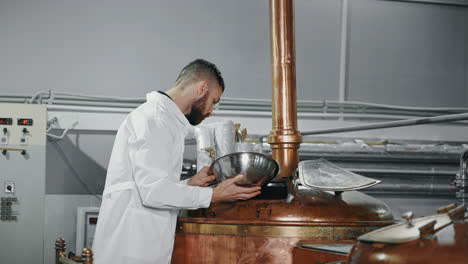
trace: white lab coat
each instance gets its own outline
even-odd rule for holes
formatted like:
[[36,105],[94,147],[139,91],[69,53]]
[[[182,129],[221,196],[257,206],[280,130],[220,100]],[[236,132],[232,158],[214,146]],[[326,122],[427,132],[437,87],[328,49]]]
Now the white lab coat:
[[212,188],[192,187],[180,181],[183,157],[185,135],[190,127],[188,120],[173,101],[165,95],[154,92],[147,95],[147,101],[132,112],[123,122],[118,131],[111,156],[93,246],[95,264],[149,264],[170,263],[174,241],[177,216],[180,208],[205,208],[209,206],[212,194]]

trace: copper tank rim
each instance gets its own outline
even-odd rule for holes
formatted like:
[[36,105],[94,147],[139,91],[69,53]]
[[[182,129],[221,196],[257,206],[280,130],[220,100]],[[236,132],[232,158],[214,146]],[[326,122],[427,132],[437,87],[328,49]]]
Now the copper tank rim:
[[339,222],[323,221],[316,221],[312,220],[308,221],[293,221],[287,220],[283,221],[279,220],[236,220],[215,218],[193,217],[179,217],[178,220],[181,223],[189,223],[210,224],[233,225],[244,225],[267,226],[271,225],[280,226],[325,226],[338,227],[373,226],[387,226],[396,222],[392,220],[378,221],[343,221]]

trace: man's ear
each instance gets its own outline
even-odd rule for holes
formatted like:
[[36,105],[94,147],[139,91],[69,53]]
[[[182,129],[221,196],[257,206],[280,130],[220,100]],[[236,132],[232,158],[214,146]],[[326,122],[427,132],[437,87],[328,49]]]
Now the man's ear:
[[200,81],[197,85],[197,99],[201,99],[202,98],[207,94],[208,90],[208,83],[205,81]]

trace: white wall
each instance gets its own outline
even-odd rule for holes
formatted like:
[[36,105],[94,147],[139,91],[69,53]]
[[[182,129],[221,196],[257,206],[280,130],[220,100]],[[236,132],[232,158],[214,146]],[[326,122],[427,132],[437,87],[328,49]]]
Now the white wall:
[[[216,62],[224,75],[227,83],[226,97],[253,98],[271,98],[269,35],[269,9],[267,0],[199,0],[195,1],[105,0],[0,0],[0,94],[9,93],[31,94],[43,89],[88,94],[142,97],[147,91],[170,88],[181,67],[194,58],[202,57]],[[351,0],[349,8],[349,36],[347,76],[348,99],[373,102],[418,106],[468,106],[468,7],[463,7],[376,0]],[[296,0],[297,81],[299,98],[313,100],[338,99],[341,0]]]
[[437,106],[467,106],[467,62],[466,58],[468,50],[468,7],[461,7],[403,2],[367,0],[354,0],[350,6],[349,84],[349,100],[367,101],[390,104],[424,106],[432,107]]
[[121,96],[142,96],[152,90],[170,88],[180,69],[191,60],[201,57],[215,62],[224,73],[228,87],[226,96],[264,96],[264,92],[257,90],[268,91],[270,86],[268,41],[268,4],[264,1],[226,1],[204,0],[199,1],[99,0],[68,1],[60,0],[1,0],[0,5],[0,58],[0,93],[18,93],[29,94],[41,89],[50,89],[69,92]]

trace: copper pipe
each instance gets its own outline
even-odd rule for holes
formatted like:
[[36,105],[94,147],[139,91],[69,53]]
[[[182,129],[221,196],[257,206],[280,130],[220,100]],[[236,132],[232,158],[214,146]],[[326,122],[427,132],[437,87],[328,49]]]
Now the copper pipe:
[[297,128],[296,82],[295,69],[295,49],[294,26],[294,7],[293,0],[270,0],[271,46],[272,74],[272,101],[272,130],[268,139],[271,146],[273,159],[279,163],[280,167],[280,171],[277,177],[284,178],[291,176],[298,165],[298,151],[302,138]]

